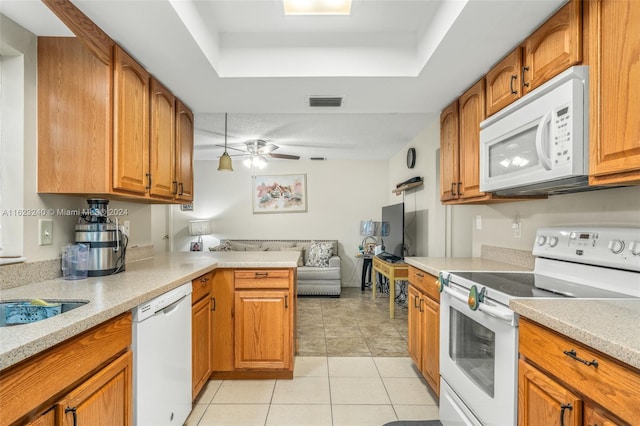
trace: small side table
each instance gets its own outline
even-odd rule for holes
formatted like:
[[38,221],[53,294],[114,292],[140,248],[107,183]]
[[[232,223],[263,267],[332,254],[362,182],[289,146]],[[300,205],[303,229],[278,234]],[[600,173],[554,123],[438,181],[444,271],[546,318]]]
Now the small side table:
[[401,262],[393,263],[385,261],[376,256],[373,261],[373,266],[374,282],[372,286],[372,298],[375,299],[376,295],[377,277],[376,273],[379,273],[389,279],[389,303],[390,319],[394,318],[395,311],[394,307],[395,295],[395,281],[404,281],[408,280],[408,264]]
[[362,255],[363,261],[361,284],[361,291],[365,291],[365,287],[372,282],[371,276],[372,272],[372,256],[368,255]]

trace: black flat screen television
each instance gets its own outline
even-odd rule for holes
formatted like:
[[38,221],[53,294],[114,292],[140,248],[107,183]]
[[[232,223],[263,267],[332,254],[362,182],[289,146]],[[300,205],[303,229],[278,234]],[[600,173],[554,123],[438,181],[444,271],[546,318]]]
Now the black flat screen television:
[[404,221],[405,217],[404,210],[404,203],[395,204],[382,207],[382,237],[383,252],[378,256],[386,260],[395,261],[404,259]]

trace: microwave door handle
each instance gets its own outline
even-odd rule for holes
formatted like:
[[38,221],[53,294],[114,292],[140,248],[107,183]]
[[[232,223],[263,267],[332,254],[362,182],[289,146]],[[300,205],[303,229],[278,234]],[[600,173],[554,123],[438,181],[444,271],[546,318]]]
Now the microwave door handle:
[[551,170],[552,166],[550,156],[546,156],[544,150],[545,146],[550,152],[550,142],[549,131],[547,131],[550,127],[552,116],[552,111],[544,115],[540,123],[536,135],[536,148],[537,154],[543,167],[547,170]]

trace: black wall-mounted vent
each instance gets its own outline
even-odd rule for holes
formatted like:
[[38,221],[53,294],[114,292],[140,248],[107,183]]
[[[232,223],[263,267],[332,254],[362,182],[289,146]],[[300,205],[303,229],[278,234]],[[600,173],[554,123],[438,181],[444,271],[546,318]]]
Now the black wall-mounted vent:
[[310,157],[310,160],[314,160],[319,161],[326,160],[326,157]]
[[331,97],[325,96],[327,97],[317,96],[309,96],[309,107],[341,107],[343,103],[343,97]]

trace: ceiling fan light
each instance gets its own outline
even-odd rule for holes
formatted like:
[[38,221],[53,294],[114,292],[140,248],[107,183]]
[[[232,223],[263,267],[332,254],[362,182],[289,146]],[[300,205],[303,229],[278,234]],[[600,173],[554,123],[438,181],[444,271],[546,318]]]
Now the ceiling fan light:
[[232,164],[232,160],[228,153],[224,152],[220,158],[219,161],[218,171],[233,171]]
[[243,160],[243,164],[247,167],[251,167],[252,163],[252,159],[250,158],[245,158],[247,159]]

